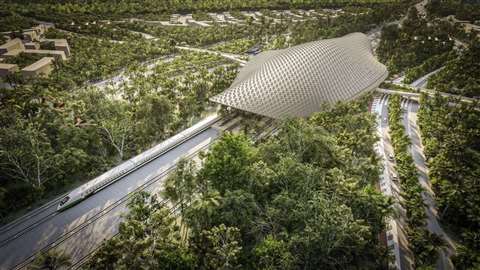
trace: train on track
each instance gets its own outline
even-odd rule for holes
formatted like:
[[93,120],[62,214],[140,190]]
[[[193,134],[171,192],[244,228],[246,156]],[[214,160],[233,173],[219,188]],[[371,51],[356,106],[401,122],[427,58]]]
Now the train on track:
[[85,184],[75,189],[60,200],[57,211],[62,211],[80,202],[89,196],[97,192],[120,179],[124,176],[153,160],[191,138],[197,135],[210,127],[221,119],[221,117],[215,114],[204,119],[192,126],[144,152],[126,161],[97,177]]

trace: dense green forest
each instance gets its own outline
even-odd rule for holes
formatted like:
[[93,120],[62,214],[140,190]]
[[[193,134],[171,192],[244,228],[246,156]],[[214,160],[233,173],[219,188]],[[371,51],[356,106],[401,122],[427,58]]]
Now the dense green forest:
[[430,0],[426,6],[427,11],[430,17],[443,17],[453,15],[458,19],[463,20],[467,20],[471,21],[480,20],[480,5],[478,1],[452,0]]
[[[21,16],[17,13],[13,12],[9,12],[7,7],[3,8],[0,8],[0,32],[9,31],[16,31],[18,30],[30,28],[30,27],[35,25],[35,23],[33,19],[22,16]],[[1,3],[0,7],[3,7]]]
[[455,59],[458,55],[453,51],[449,51],[444,53],[433,56],[429,58],[421,64],[412,68],[408,68],[405,72],[405,77],[403,82],[409,84],[413,82],[417,79],[433,71],[442,67],[447,61]]
[[[473,97],[480,97],[480,43],[474,34],[466,34],[461,26],[439,18],[453,14],[459,19],[479,20],[478,5],[455,1],[429,1],[427,19],[421,18],[415,8],[411,8],[401,27],[391,22],[401,18],[414,1],[384,2],[375,1],[259,0],[169,0],[99,1],[10,0],[0,3],[0,31],[16,31],[12,37],[41,21],[54,22],[57,28],[47,31],[46,38],[67,38],[73,55],[67,61],[58,62],[49,78],[23,79],[18,72],[3,81],[10,86],[0,90],[0,218],[3,222],[26,210],[76,186],[187,127],[216,107],[207,99],[229,87],[240,66],[218,55],[180,51],[177,45],[188,46],[238,54],[246,59],[248,48],[279,49],[319,39],[337,37],[356,31],[366,32],[382,24],[382,35],[377,54],[392,74],[404,73],[406,84],[440,67],[445,67],[429,80],[428,88]],[[387,228],[385,222],[391,215],[391,201],[375,188],[380,170],[373,146],[376,141],[374,116],[368,112],[365,100],[338,104],[309,118],[285,121],[276,136],[254,143],[247,134],[226,134],[203,156],[202,166],[183,160],[168,179],[162,194],[134,194],[117,236],[105,242],[88,264],[87,269],[385,269],[392,258],[380,236]],[[475,104],[450,106],[449,101],[438,96],[430,100],[422,96],[419,122],[441,221],[458,242],[457,256],[453,258],[457,269],[480,269],[480,208],[478,179],[480,175],[480,116]],[[408,226],[406,233],[417,269],[432,269],[444,243],[426,229],[426,217],[416,170],[408,150],[409,140],[401,123],[401,98],[394,95],[389,102],[389,120],[397,170],[401,185]],[[166,26],[144,20],[169,20],[172,13],[192,13],[195,19],[209,20],[208,12],[227,11],[244,23],[236,25],[212,22],[212,27]],[[45,261],[65,266],[69,265],[68,258],[52,252],[41,255],[33,264],[41,268]],[[316,9],[316,15],[297,20],[274,13],[274,9],[300,14],[300,9]],[[24,66],[39,58],[22,54],[11,62]],[[260,21],[248,18],[239,11],[261,11]],[[333,15],[321,8],[342,8],[344,12]],[[139,32],[150,34],[156,38],[146,40]]]
[[161,196],[169,199],[176,206],[178,218],[174,217],[157,196],[143,193],[135,195],[129,204],[130,210],[120,227],[118,235],[104,244],[90,262],[88,269],[143,269],[147,268],[188,269],[385,269],[389,258],[387,250],[379,240],[379,233],[385,230],[385,221],[390,212],[390,201],[376,190],[375,186],[379,176],[378,159],[372,147],[376,141],[374,116],[369,113],[365,102],[352,102],[338,105],[330,110],[319,113],[306,120],[293,120],[285,122],[277,135],[262,143],[254,144],[244,135],[225,134],[204,156],[203,165],[199,168],[191,162],[183,161],[169,178]]
[[[66,38],[71,46],[72,56],[66,61],[57,63],[56,68],[48,78],[25,80],[18,73],[4,80],[12,87],[1,91],[0,157],[2,158],[0,179],[1,183],[0,203],[15,200],[17,204],[10,204],[0,209],[0,218],[65,191],[92,177],[187,126],[209,108],[208,100],[210,96],[227,88],[236,75],[238,66],[214,56],[181,53],[174,46],[182,44],[217,48],[222,51],[243,53],[248,44],[259,44],[267,48],[281,48],[317,39],[339,36],[355,31],[366,31],[385,21],[393,20],[398,17],[407,3],[397,3],[360,7],[350,7],[346,9],[349,13],[333,18],[319,16],[296,22],[289,20],[277,24],[263,18],[260,23],[248,23],[244,26],[186,27],[173,27],[151,26],[139,22],[100,20],[101,14],[93,16],[88,10],[104,5],[98,1],[75,3],[51,3],[47,1],[26,6],[21,2],[5,6],[0,22],[8,22],[11,31],[34,25],[36,19],[56,22],[58,28],[47,31],[46,38]],[[101,81],[111,76],[115,79],[129,77],[128,83],[117,84]],[[147,40],[131,30],[153,34],[157,39]],[[120,8],[126,2],[120,2],[109,8]],[[102,82],[101,87],[91,85]],[[129,14],[121,14],[128,18]]]
[[[37,200],[77,183],[77,181],[94,177],[103,171],[187,126],[207,109],[207,101],[209,97],[224,90],[233,80],[237,71],[237,65],[227,62],[223,58],[195,53],[181,53],[174,60],[164,64],[160,62],[157,67],[150,70],[150,76],[144,75],[147,71],[145,66],[131,67],[128,72],[129,82],[116,85],[107,84],[104,88],[87,86],[74,91],[65,91],[66,87],[73,87],[88,78],[95,79],[108,69],[112,63],[105,65],[106,70],[94,69],[88,73],[81,73],[82,67],[73,76],[76,66],[98,63],[102,65],[102,57],[87,61],[88,50],[83,58],[80,48],[73,57],[47,79],[41,79],[30,83],[18,84],[14,88],[3,90],[2,96],[0,140],[2,163],[2,195],[0,201],[17,201],[1,209],[1,215],[28,205]],[[84,49],[99,44],[93,39],[89,45],[85,44]],[[134,61],[119,55],[117,61]],[[118,44],[111,51],[110,58],[116,51]],[[80,42],[88,42],[81,37]]]
[[423,64],[426,60],[433,63],[424,69],[427,73],[439,67],[440,61],[430,60],[432,58],[447,53],[452,50],[454,43],[450,36],[458,30],[448,22],[440,21],[427,24],[427,20],[420,18],[416,8],[410,8],[407,17],[403,23],[402,28],[395,24],[386,25],[382,30],[382,36],[377,53],[380,61],[386,64],[391,74],[396,74],[409,68],[413,68]]
[[421,194],[423,190],[418,179],[418,173],[409,149],[410,140],[402,123],[401,97],[396,95],[389,98],[388,108],[390,133],[395,155],[395,169],[398,175],[401,186],[403,199],[402,203],[406,213],[408,228],[405,232],[407,236],[410,249],[414,257],[414,264],[417,269],[434,269],[438,258],[438,252],[443,246],[442,240],[438,237],[430,233],[427,229],[427,216],[425,211],[423,199]]
[[454,263],[457,269],[478,269],[480,265],[480,243],[478,227],[480,229],[480,186],[478,182],[480,174],[480,113],[477,108],[478,104],[465,104],[449,105],[449,102],[457,102],[437,95],[434,99],[422,97],[418,118],[420,126],[428,164],[429,174],[436,196],[436,201],[439,208],[439,216],[443,224],[454,233],[458,240],[457,255],[454,259]]
[[376,8],[388,5],[395,5],[399,3],[380,2],[375,0],[349,1],[345,0],[333,1],[301,0],[293,0],[289,1],[281,0],[252,0],[248,1],[238,0],[203,0],[199,1],[191,0],[182,1],[174,0],[154,0],[90,1],[73,1],[71,0],[63,1],[41,0],[34,3],[24,0],[18,1],[9,0],[11,1],[4,1],[5,10],[12,10],[28,16],[34,16],[40,19],[53,19],[57,22],[72,20],[72,15],[75,15],[77,20],[91,19],[122,18],[133,16],[145,17],[151,19],[155,19],[165,14],[194,12],[201,11],[213,12],[218,11],[243,10],[280,9],[306,9],[329,8],[341,8],[347,6],[368,6]]
[[428,82],[428,88],[435,89],[442,91],[469,97],[480,97],[480,40],[475,38],[472,42],[458,58],[451,60],[445,64],[445,68],[432,76]]
[[377,53],[380,60],[387,65],[391,74],[405,73],[404,83],[410,83],[424,75],[440,68],[444,68],[429,78],[428,88],[450,93],[471,97],[480,97],[480,62],[480,41],[475,33],[467,34],[462,26],[445,20],[429,20],[420,18],[416,9],[410,8],[406,19],[401,27],[394,24],[385,26],[382,30],[382,38]]

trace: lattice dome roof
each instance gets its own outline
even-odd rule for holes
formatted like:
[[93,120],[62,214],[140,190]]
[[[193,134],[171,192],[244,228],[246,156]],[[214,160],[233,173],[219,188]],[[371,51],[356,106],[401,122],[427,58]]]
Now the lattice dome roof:
[[353,33],[342,37],[311,42],[281,50],[275,50],[263,52],[252,58],[240,72],[230,88],[218,95],[210,99],[215,102],[242,110],[274,118],[305,117],[315,112],[320,111],[322,104],[353,99],[368,91],[375,89],[388,75],[386,67],[377,61],[373,55],[369,39],[363,33]]

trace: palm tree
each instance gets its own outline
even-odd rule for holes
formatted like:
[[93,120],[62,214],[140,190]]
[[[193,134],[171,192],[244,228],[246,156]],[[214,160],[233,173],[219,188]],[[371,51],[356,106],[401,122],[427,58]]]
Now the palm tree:
[[50,250],[45,253],[41,253],[33,262],[28,268],[30,270],[50,270],[63,269],[71,266],[70,256],[58,252],[54,250]]

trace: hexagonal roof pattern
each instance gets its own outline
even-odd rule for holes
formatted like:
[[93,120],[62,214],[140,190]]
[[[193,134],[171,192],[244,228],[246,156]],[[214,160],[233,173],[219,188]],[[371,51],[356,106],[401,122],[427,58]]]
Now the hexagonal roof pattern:
[[369,39],[363,33],[353,33],[342,37],[311,42],[281,50],[275,50],[263,52],[252,58],[240,72],[230,88],[210,99],[215,102],[242,110],[274,118],[306,117],[313,113],[321,110],[322,104],[353,99],[368,91],[375,89],[388,75],[386,67],[377,61],[373,55]]

